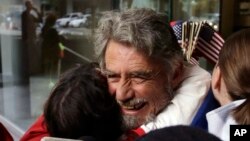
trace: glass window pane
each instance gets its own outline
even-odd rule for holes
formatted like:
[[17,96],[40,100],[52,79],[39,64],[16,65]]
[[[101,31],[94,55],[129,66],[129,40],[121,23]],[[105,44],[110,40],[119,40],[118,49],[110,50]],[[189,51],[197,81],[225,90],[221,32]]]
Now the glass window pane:
[[104,11],[112,10],[116,9],[121,11],[132,8],[143,8],[141,7],[151,8],[157,11],[165,13],[169,15],[169,20],[206,20],[212,23],[214,28],[219,30],[219,20],[220,14],[219,10],[220,4],[220,0],[32,0],[32,9],[26,14],[29,16],[22,16],[23,12],[27,9],[23,0],[1,0],[0,11],[0,90],[0,114],[5,119],[13,123],[18,131],[24,132],[43,111],[43,106],[60,74],[69,68],[79,63],[84,63],[95,60],[94,55],[93,35],[98,20]]
[[219,31],[220,9],[220,0],[173,0],[173,19],[176,20],[193,20],[191,21],[203,20],[207,21],[215,30]]

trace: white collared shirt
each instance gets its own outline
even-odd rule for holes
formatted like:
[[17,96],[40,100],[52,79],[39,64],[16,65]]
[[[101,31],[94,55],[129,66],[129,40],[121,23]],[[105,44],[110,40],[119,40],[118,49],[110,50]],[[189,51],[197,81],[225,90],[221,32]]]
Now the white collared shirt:
[[229,141],[230,133],[229,128],[230,130],[230,125],[236,125],[238,124],[234,119],[231,114],[231,111],[241,104],[246,100],[244,99],[240,100],[234,101],[228,104],[211,111],[206,114],[206,116],[208,123],[208,128],[209,132],[215,135],[224,141]]

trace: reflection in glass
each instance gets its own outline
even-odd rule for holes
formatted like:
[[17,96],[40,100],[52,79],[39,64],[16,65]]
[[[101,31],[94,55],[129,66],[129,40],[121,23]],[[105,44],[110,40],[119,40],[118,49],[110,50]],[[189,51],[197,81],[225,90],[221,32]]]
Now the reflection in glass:
[[[51,12],[55,12],[57,19],[54,27],[58,33],[64,39],[60,42],[64,45],[64,56],[59,62],[57,68],[61,69],[57,71],[61,73],[78,63],[83,63],[94,60],[93,36],[98,19],[101,17],[103,12],[111,10],[121,10],[121,11],[132,8],[138,8],[145,7],[154,9],[158,12],[162,12],[169,15],[169,20],[206,20],[217,30],[219,30],[220,10],[220,0],[32,0],[38,10],[41,13],[43,21],[37,24],[35,28],[36,31],[34,37],[37,36],[34,42],[36,49],[41,50],[42,41],[41,34],[41,30],[45,23],[46,16]],[[0,11],[0,49],[1,66],[0,103],[0,114],[10,119],[11,114],[16,114],[15,119],[11,119],[11,121],[23,130],[26,130],[30,125],[42,112],[44,102],[47,98],[52,88],[50,84],[50,78],[45,74],[40,71],[34,74],[28,72],[24,73],[27,63],[33,61],[26,58],[25,57],[33,58],[39,56],[33,52],[29,55],[27,55],[27,47],[22,44],[21,23],[21,13],[25,8],[22,0],[1,0]],[[23,86],[18,83],[13,83],[17,80],[19,81],[22,77],[28,80],[27,85]],[[42,60],[36,62],[33,66],[38,65],[42,66]],[[53,81],[56,81],[57,76],[55,76]],[[21,94],[16,94],[21,91]]]
[[173,0],[173,19],[176,20],[180,19],[181,20],[193,20],[191,21],[203,20],[207,21],[209,25],[213,27],[215,30],[219,31],[220,10],[220,0]]

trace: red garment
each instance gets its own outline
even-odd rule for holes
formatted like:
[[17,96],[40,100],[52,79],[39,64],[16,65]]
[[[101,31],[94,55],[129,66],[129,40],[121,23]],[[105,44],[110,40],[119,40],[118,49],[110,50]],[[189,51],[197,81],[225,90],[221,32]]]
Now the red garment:
[[48,136],[49,136],[47,129],[43,122],[44,122],[44,117],[42,114],[35,122],[26,132],[23,136],[20,141],[40,141],[43,137]]
[[[28,130],[21,139],[20,141],[40,141],[43,137],[48,136],[49,136],[49,134],[45,125],[43,124],[44,120],[44,116],[42,114]],[[137,129],[129,131],[126,133],[125,134],[126,137],[122,140],[125,141],[134,141],[135,139],[136,138],[145,134],[144,130],[141,128],[137,128]]]
[[128,131],[122,136],[121,141],[133,141],[137,138],[144,135],[145,133],[145,131],[141,128],[140,127],[138,128],[137,129]]
[[140,127],[131,131],[135,132],[138,136],[143,136],[145,133],[145,131],[141,128]]
[[11,135],[8,131],[1,122],[0,124],[0,139],[3,141],[14,141]]

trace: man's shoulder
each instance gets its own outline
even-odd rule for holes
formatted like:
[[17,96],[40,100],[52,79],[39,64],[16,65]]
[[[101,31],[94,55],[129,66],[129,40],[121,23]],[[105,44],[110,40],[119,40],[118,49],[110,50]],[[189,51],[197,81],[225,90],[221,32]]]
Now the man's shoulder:
[[211,78],[211,74],[206,70],[202,68],[198,65],[188,65],[184,67],[184,69],[183,80],[185,81],[189,80],[187,81],[196,81],[203,80],[201,81],[209,80],[209,82]]

